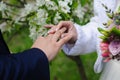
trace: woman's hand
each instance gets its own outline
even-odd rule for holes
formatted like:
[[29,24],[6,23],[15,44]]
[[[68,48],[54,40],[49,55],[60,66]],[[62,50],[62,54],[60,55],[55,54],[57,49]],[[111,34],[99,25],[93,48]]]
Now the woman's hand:
[[71,39],[72,35],[71,34],[64,36],[66,37],[61,38],[61,36],[66,30],[65,26],[64,28],[58,30],[53,34],[49,34],[48,36],[44,37],[38,37],[38,38],[34,43],[32,47],[33,48],[38,48],[42,50],[43,50],[47,57],[50,62],[55,56],[56,56],[58,52],[65,43]]
[[47,28],[51,28],[48,32],[48,34],[52,34],[61,29],[65,27],[66,28],[66,32],[65,30],[64,34],[62,34],[62,37],[66,37],[64,36],[71,34],[72,36],[72,37],[68,42],[68,43],[73,44],[76,42],[77,38],[77,32],[75,27],[74,26],[73,22],[69,21],[61,21],[58,25],[54,26],[55,25],[48,25],[44,26]]

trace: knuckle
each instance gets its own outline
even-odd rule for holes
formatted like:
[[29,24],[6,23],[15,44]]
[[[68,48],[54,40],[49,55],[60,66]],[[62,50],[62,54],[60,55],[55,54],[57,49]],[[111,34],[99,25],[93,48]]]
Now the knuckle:
[[59,42],[58,44],[57,42],[55,45],[56,48],[59,48],[60,46]]
[[64,43],[65,43],[67,39],[64,38],[62,41]]
[[59,36],[61,33],[60,29],[59,31],[56,32]]
[[56,48],[60,47],[59,46],[59,44],[57,43],[53,43],[53,46]]

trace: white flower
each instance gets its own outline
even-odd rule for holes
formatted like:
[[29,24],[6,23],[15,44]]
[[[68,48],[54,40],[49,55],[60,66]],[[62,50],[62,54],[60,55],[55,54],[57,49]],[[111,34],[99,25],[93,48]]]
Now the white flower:
[[42,18],[42,17],[46,18],[48,15],[47,11],[43,9],[39,9],[38,11],[37,9],[37,16],[38,18]]
[[25,10],[27,14],[31,12],[34,6],[33,4],[28,4],[26,5],[25,6]]
[[[75,21],[73,17],[73,15],[78,17],[80,19],[84,19],[83,17],[87,11],[89,9],[89,6],[87,7],[88,9],[85,10],[85,9],[81,7],[81,5],[78,6],[76,10],[71,9],[71,5],[73,4],[73,0],[56,0],[58,3],[58,5],[55,1],[55,0],[36,0],[36,2],[34,2],[34,0],[31,3],[31,0],[30,1],[30,3],[28,3],[24,6],[26,7],[18,10],[19,11],[13,11],[15,10],[10,8],[13,8],[7,5],[2,2],[0,2],[0,10],[2,13],[2,17],[9,18],[8,16],[10,16],[12,20],[11,22],[14,21],[14,23],[20,24],[18,23],[22,24],[22,21],[27,21],[29,26],[30,33],[30,37],[34,40],[38,37],[36,36],[42,35],[47,33],[47,31],[43,26],[47,24],[46,22],[48,19],[49,24],[51,24],[50,21],[52,20],[53,24],[58,24],[60,20],[66,19],[67,20]],[[8,11],[7,14],[8,15],[7,17],[5,13],[3,12],[7,10]],[[51,13],[52,10],[54,15],[50,15]],[[14,27],[10,27],[9,30],[13,28]],[[35,13],[31,15],[28,14],[31,14],[31,13]],[[9,29],[7,28],[6,28],[7,30]],[[12,13],[14,12],[15,14]],[[30,15],[29,16],[28,16],[26,15]],[[89,5],[91,4],[87,4]],[[71,11],[72,10],[74,11]],[[71,14],[68,14],[69,13]],[[7,26],[7,23],[6,24]]]
[[3,2],[0,2],[0,11],[3,11],[7,9],[6,3],[5,5]]
[[72,5],[73,0],[65,0],[65,2],[70,3],[68,4]]
[[57,24],[58,23],[61,18],[62,20],[62,18],[58,12],[57,12],[54,18],[54,24]]
[[82,8],[80,4],[79,4],[77,8],[77,9],[74,10],[73,13],[75,15],[80,19],[83,19],[83,17],[85,14],[84,8]]
[[40,7],[44,5],[45,5],[45,0],[36,0],[36,5]]
[[31,37],[34,41],[37,37],[36,32],[36,27],[30,26],[29,29],[30,33],[29,37]]
[[59,1],[59,5],[61,9],[64,13],[69,13],[70,11],[70,7],[68,6],[68,2],[63,1]]
[[44,0],[47,1],[52,1],[50,0]]
[[46,18],[40,18],[42,19],[38,19],[36,22],[37,24],[42,26],[43,27],[46,23]]
[[37,13],[35,17],[34,18],[30,18],[29,21],[30,29],[29,27],[30,32],[30,36],[34,41],[39,35],[43,35],[48,32],[46,32],[47,30],[42,26],[46,25],[46,20],[48,16],[48,15],[47,11],[43,9],[39,9],[38,11],[37,9]]
[[54,3],[56,2],[50,1],[46,1],[46,4],[45,4],[48,10],[57,10],[58,8],[56,4]]
[[48,15],[47,11],[43,9],[39,9],[38,11],[37,9],[37,17],[36,18],[38,22],[37,23],[37,24],[42,25],[42,26],[46,24],[46,20],[48,16]]
[[31,13],[31,12],[36,10],[38,8],[34,6],[36,5],[32,4],[27,4],[26,6],[25,4],[25,8],[21,11],[21,16],[23,17]]
[[32,24],[29,28],[30,32],[30,35],[29,35],[33,40],[37,40],[35,39],[39,36],[42,36],[47,34],[47,29],[45,27],[37,26],[36,26]]
[[42,28],[39,28],[37,35],[38,36],[43,36],[47,35],[47,29],[44,27],[40,27]]
[[4,23],[1,23],[0,25],[0,29],[2,32],[7,30],[5,21]]

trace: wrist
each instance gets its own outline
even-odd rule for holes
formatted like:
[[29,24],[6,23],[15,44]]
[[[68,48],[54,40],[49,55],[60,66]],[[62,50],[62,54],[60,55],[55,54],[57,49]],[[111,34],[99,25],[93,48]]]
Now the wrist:
[[72,39],[71,37],[71,39],[67,42],[70,44],[75,44],[77,40],[77,32]]

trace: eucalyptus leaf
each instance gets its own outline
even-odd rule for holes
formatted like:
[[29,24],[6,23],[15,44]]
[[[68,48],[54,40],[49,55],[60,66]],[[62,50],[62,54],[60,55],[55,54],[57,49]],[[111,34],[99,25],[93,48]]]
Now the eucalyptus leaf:
[[107,13],[107,16],[111,19],[113,19],[113,15],[111,13]]
[[110,34],[108,33],[110,32],[101,28],[98,28],[98,31],[105,36],[109,36]]
[[82,6],[84,6],[88,1],[89,0],[80,0]]
[[114,34],[118,36],[120,36],[120,30],[115,27],[113,27],[110,31],[110,33]]
[[100,36],[99,38],[100,38],[104,41],[102,42],[107,42],[108,41],[108,37],[104,36]]

